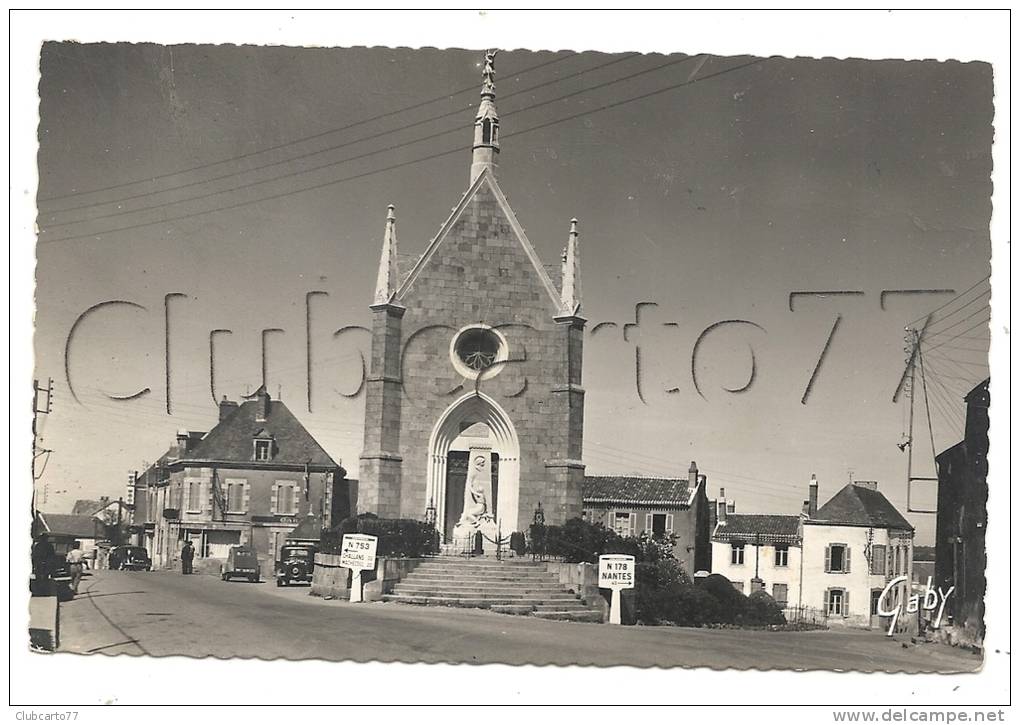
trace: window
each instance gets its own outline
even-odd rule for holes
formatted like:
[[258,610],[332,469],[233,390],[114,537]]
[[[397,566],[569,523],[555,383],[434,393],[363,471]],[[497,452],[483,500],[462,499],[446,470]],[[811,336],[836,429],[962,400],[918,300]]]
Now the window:
[[254,442],[254,459],[257,461],[267,461],[271,459],[271,445],[272,441],[267,439],[256,439]]
[[825,557],[825,571],[828,573],[849,573],[850,569],[850,548],[845,544],[831,544],[826,547]]
[[293,515],[297,513],[297,507],[296,484],[291,481],[282,481],[277,483],[277,496],[276,513],[283,515]]
[[190,512],[201,512],[202,508],[201,491],[202,487],[200,481],[188,481],[188,501],[187,510]]
[[874,545],[872,548],[870,574],[875,575],[886,575],[886,545]]
[[897,576],[901,574],[901,548],[897,545],[894,550],[894,561],[895,561],[893,574]]
[[848,612],[848,595],[846,591],[842,589],[829,589],[826,594],[826,601],[825,610],[828,616],[847,616]]
[[233,513],[246,513],[246,482],[228,479],[226,483],[227,495],[227,511]]
[[736,590],[743,593],[744,589],[744,581],[731,581],[731,583]]
[[451,341],[450,358],[456,371],[465,378],[483,380],[494,377],[501,371],[508,356],[506,340],[500,332],[483,324],[474,324],[461,329]]
[[774,565],[777,567],[787,567],[789,564],[789,545],[775,545]]
[[741,542],[737,543],[731,543],[731,565],[744,565],[744,553],[745,547],[744,543]]
[[871,616],[877,616],[879,604],[881,600],[883,590],[879,589],[874,589],[871,591],[870,612]]
[[491,141],[491,136],[492,122],[488,119],[484,119],[482,123],[482,144],[489,144]]
[[777,583],[773,585],[773,597],[781,607],[786,607],[788,600],[788,585]]
[[614,515],[613,520],[613,530],[621,536],[628,537],[633,535],[633,520],[637,516],[629,512],[616,511]]

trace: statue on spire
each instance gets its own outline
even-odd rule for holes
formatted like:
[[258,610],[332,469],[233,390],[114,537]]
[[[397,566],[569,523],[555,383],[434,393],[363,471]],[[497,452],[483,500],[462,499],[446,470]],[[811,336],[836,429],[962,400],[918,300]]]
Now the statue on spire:
[[494,49],[485,52],[485,64],[482,72],[483,78],[483,85],[481,93],[483,95],[495,93],[494,80],[495,73],[494,66],[494,60],[498,50]]

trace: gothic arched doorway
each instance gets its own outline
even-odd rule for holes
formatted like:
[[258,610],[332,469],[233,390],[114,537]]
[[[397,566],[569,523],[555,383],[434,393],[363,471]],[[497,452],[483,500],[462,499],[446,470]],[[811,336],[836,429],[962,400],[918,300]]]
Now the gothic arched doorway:
[[439,418],[430,436],[426,499],[435,504],[437,525],[442,530],[444,541],[449,541],[450,529],[459,517],[463,506],[463,488],[457,489],[456,483],[463,453],[473,439],[485,439],[492,452],[494,474],[498,469],[498,478],[494,475],[493,510],[499,530],[505,538],[517,528],[518,516],[520,457],[519,443],[514,426],[505,412],[491,397],[473,391],[454,402]]

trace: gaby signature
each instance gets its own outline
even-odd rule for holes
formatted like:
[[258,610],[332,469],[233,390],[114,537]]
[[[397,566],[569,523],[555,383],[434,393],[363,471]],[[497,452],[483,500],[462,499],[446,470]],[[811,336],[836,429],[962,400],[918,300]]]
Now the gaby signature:
[[907,613],[916,613],[920,609],[924,611],[933,611],[937,609],[937,613],[933,622],[933,628],[938,629],[940,625],[949,596],[954,592],[956,586],[951,586],[945,592],[940,586],[936,589],[932,587],[932,577],[928,577],[923,594],[914,594],[909,597],[906,603],[893,603],[892,608],[886,609],[886,604],[892,592],[899,584],[907,581],[907,576],[898,576],[887,584],[878,601],[877,614],[881,616],[892,616],[887,636],[892,636],[898,619],[904,608]]

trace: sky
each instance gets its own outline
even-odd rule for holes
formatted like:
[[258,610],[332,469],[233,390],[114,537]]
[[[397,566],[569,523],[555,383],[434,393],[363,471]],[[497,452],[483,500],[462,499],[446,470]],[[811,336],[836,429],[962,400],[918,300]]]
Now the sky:
[[[500,183],[546,265],[557,263],[573,216],[580,222],[585,317],[585,458],[589,472],[682,476],[693,459],[708,476],[711,496],[722,486],[741,512],[796,513],[816,473],[823,502],[850,479],[873,480],[898,508],[905,510],[904,404],[891,401],[904,368],[903,327],[937,308],[926,358],[936,451],[961,439],[962,394],[986,376],[992,101],[991,67],[981,63],[505,52],[496,58],[497,103],[501,118]],[[48,509],[69,510],[75,499],[122,495],[128,474],[164,453],[178,429],[207,430],[217,419],[213,395],[235,399],[259,386],[266,339],[267,383],[354,478],[360,453],[364,394],[357,394],[368,335],[333,333],[346,326],[367,325],[387,205],[394,204],[402,254],[420,253],[467,187],[482,54],[479,50],[338,49],[61,43],[44,45],[41,58],[35,374],[54,381],[52,412],[39,418]],[[933,475],[927,426],[916,428],[914,451],[918,475]],[[911,515],[920,543],[931,543],[933,516]],[[215,390],[210,389],[210,330],[231,330],[216,335]],[[823,290],[861,294],[795,297],[790,292]],[[886,295],[882,290],[953,290],[943,293]],[[310,384],[305,369],[309,339],[312,359]]]

